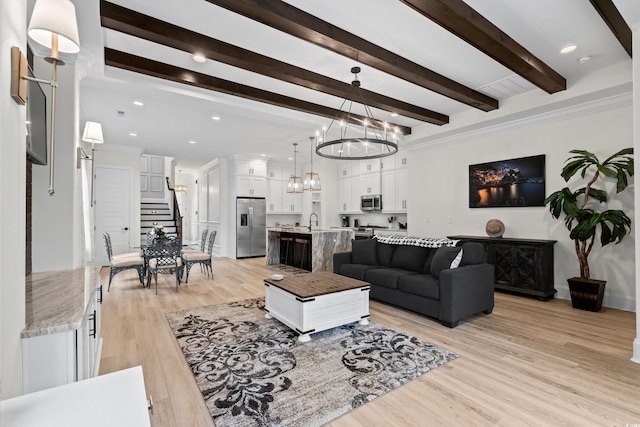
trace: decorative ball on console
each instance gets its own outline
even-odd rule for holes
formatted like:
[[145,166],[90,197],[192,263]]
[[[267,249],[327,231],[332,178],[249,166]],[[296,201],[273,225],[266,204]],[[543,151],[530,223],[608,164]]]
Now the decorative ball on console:
[[500,238],[503,236],[505,229],[504,223],[497,219],[490,219],[486,224],[486,232],[489,237],[494,238]]

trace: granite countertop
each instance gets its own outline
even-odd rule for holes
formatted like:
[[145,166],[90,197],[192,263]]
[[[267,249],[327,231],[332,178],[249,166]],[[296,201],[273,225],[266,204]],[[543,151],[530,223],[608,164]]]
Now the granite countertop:
[[326,229],[312,228],[310,232],[307,227],[281,228],[283,227],[268,227],[267,230],[269,232],[281,232],[301,234],[310,234],[331,233],[335,233],[340,232],[351,231],[353,230],[339,229]]
[[99,286],[100,278],[99,272],[101,267],[83,267],[78,269],[35,273],[26,277],[26,324],[21,334],[21,338],[26,338],[68,331],[80,328],[88,305],[96,287]]

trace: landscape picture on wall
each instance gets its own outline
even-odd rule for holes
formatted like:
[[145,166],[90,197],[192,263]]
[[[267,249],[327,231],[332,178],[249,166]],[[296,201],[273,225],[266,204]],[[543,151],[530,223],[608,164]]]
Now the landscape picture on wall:
[[533,156],[473,165],[469,165],[469,207],[473,208],[494,207],[521,207],[544,206],[545,192],[545,155]]

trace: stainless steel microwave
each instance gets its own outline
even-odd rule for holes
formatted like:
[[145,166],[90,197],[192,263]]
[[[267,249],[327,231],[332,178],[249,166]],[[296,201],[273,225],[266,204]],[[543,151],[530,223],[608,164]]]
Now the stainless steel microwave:
[[381,195],[366,195],[361,197],[361,211],[373,211],[382,210],[382,204]]

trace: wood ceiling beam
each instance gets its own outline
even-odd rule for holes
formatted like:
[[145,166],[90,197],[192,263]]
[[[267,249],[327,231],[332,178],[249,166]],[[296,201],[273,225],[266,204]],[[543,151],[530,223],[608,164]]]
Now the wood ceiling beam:
[[463,40],[548,93],[554,93],[566,89],[566,80],[558,73],[469,6],[463,0],[399,0]]
[[[190,53],[198,53],[210,59],[283,81],[343,98],[350,92],[351,85],[314,72],[303,69],[195,32],[174,25],[103,0],[100,4],[101,8],[101,23],[104,27]],[[392,112],[424,122],[441,125],[449,122],[449,116],[360,88],[365,100],[369,106]]]
[[490,111],[498,108],[498,101],[398,55],[290,5],[282,1],[246,0],[206,0],[211,3],[332,51],[450,98],[484,111]]
[[[367,117],[353,114],[349,116],[347,112],[335,109],[249,86],[156,61],[109,48],[105,48],[104,56],[106,65],[166,80],[240,97],[247,99],[332,119],[344,120],[360,126]],[[410,135],[412,128],[392,123],[387,124],[393,128],[397,128],[399,133],[403,135]],[[384,124],[378,121],[378,127]]]
[[622,16],[612,0],[590,0],[591,3],[602,18],[619,41],[630,57],[632,57],[632,31]]

